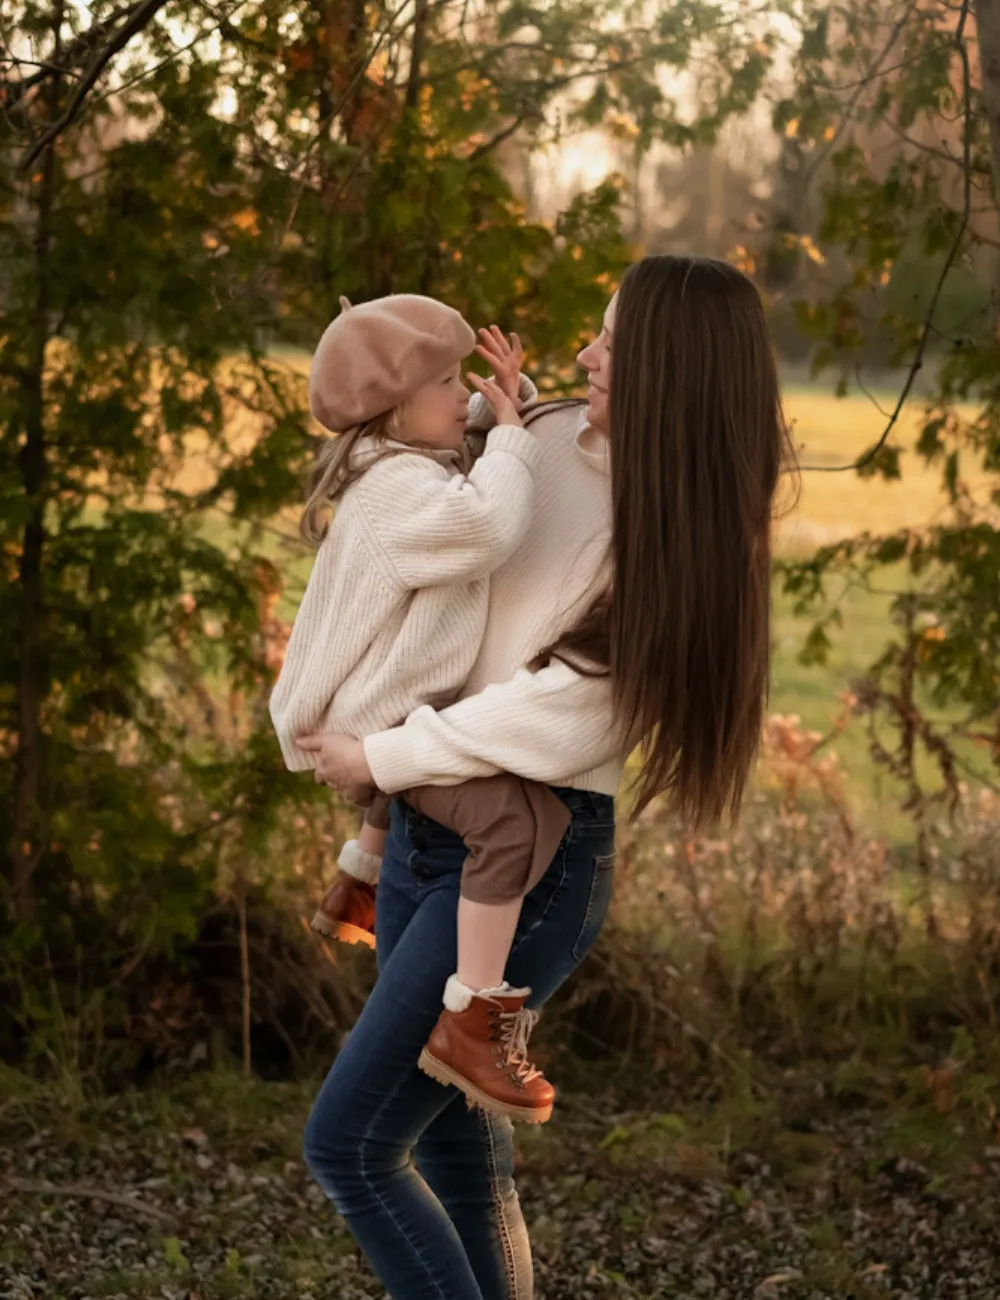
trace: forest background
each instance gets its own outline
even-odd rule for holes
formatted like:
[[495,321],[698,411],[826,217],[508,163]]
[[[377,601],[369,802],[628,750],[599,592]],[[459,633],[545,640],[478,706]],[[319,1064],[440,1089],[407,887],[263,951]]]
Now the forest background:
[[[569,1190],[610,1223],[574,1249],[554,1231],[546,1295],[692,1294],[698,1277],[713,1277],[711,1294],[905,1294],[916,1245],[885,1262],[877,1235],[846,1228],[859,1203],[835,1193],[817,1234],[723,1275],[725,1252],[683,1245],[677,1292],[663,1290],[665,1227],[613,1191],[629,1151],[640,1150],[654,1201],[685,1162],[698,1189],[723,1187],[725,1212],[753,1224],[753,1173],[733,1166],[740,1152],[778,1170],[776,1195],[798,1224],[797,1187],[833,1186],[848,1139],[816,1136],[875,1109],[890,1126],[857,1148],[928,1170],[919,1194],[951,1194],[972,1226],[995,1164],[1000,936],[1000,229],[1000,6],[995,1],[643,0],[281,0],[10,0],[0,8],[0,628],[0,1121],[11,1125],[11,1153],[34,1140],[50,1152],[121,1123],[126,1151],[150,1105],[175,1115],[154,1131],[196,1133],[180,1154],[220,1165],[203,1147],[276,1126],[289,1164],[310,1092],[373,978],[367,954],[333,952],[305,923],[355,813],[282,766],[265,705],[311,561],[294,523],[318,435],[305,410],[307,356],[342,295],[427,292],[525,339],[529,370],[545,395],[577,390],[575,359],[627,264],[645,252],[699,252],[732,259],[755,278],[767,304],[804,471],[801,496],[777,525],[774,679],[764,758],[740,827],[692,842],[655,806],[621,833],[615,913],[600,947],[542,1033],[595,1167]],[[311,1294],[337,1267],[338,1294],[371,1294],[353,1256],[318,1249],[311,1223],[287,1229],[271,1281],[244,1245],[194,1247],[179,1229],[122,1273],[121,1295],[198,1285],[205,1294]],[[56,1193],[43,1179],[11,1216],[10,1277],[57,1277],[72,1186],[104,1186],[76,1175]],[[786,1179],[773,1155],[788,1139],[789,1096],[809,1113]],[[555,1133],[526,1148],[542,1184],[560,1160]],[[45,1194],[52,1241],[23,1228]]]

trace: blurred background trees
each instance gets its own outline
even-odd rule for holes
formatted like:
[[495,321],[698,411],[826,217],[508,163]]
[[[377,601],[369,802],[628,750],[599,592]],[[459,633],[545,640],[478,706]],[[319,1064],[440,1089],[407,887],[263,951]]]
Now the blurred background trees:
[[[294,513],[316,434],[305,413],[304,366],[338,299],[412,290],[446,298],[475,322],[519,330],[543,393],[572,391],[575,350],[590,336],[624,267],[644,251],[694,251],[732,258],[754,276],[768,304],[807,475],[803,504],[781,532],[775,708],[805,721],[776,724],[750,825],[729,849],[738,896],[754,843],[780,843],[766,870],[784,874],[774,936],[820,952],[806,896],[788,884],[804,864],[834,882],[857,845],[885,845],[897,873],[883,900],[901,929],[965,945],[953,975],[988,1023],[998,930],[981,925],[1000,761],[998,224],[993,180],[1000,108],[1000,66],[989,5],[813,3],[396,0],[99,3],[81,7],[27,0],[4,9],[0,131],[0,538],[0,828],[5,851],[0,916],[0,1039],[4,1057],[110,1076],[231,1050],[265,1071],[290,1069],[317,1034],[348,1023],[365,978],[301,931],[301,918],[352,818],[320,789],[283,771],[265,704],[310,559],[294,535]],[[679,889],[712,848],[678,851],[658,812],[633,832],[619,928],[648,890]],[[843,903],[840,937],[896,961],[885,912]],[[721,971],[726,893],[701,902],[704,970]],[[834,741],[844,769],[823,765]]]

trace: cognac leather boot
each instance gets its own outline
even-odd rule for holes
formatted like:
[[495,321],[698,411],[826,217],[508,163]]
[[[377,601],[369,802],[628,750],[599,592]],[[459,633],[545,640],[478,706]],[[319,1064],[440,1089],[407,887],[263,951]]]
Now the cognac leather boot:
[[528,1038],[538,1016],[523,1005],[531,990],[506,988],[473,993],[464,1010],[450,1009],[462,1005],[470,991],[458,984],[459,996],[455,996],[456,979],[452,977],[446,990],[446,1005],[419,1059],[420,1068],[438,1082],[460,1088],[469,1103],[497,1115],[533,1123],[544,1123],[551,1117],[555,1092],[553,1087],[527,1057]]
[[340,869],[333,884],[324,897],[313,917],[311,924],[313,929],[329,937],[351,944],[361,943],[371,948],[375,947],[375,915],[376,885],[380,860],[377,856],[359,850],[355,841],[349,841],[342,849],[338,864]]

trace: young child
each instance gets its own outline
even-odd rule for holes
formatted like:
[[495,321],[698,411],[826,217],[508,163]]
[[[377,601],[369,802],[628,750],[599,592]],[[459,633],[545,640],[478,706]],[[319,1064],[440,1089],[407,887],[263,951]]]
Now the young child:
[[[477,338],[458,312],[424,296],[396,295],[352,308],[348,302],[321,338],[310,372],[310,407],[320,423],[340,434],[324,447],[310,483],[302,533],[321,544],[269,707],[287,765],[295,771],[315,766],[313,757],[295,744],[298,736],[329,730],[361,737],[399,723],[422,704],[441,706],[456,698],[478,653],[488,609],[489,575],[514,552],[529,524],[538,451],[534,436],[521,425],[518,399],[535,393],[520,373],[520,345],[510,346],[496,327]],[[503,976],[523,898],[545,873],[569,825],[569,810],[549,788],[508,774],[448,787],[419,787],[402,794],[409,807],[460,834],[468,848],[458,911],[458,968],[446,985],[443,1011],[419,1063],[434,1079],[460,1087],[471,1103],[510,1117],[543,1123],[551,1114],[555,1090],[527,1058],[527,1037],[535,1016],[524,1007],[530,990],[510,988]],[[368,811],[357,840],[343,846],[339,875],[314,917],[314,927],[346,941],[373,944],[375,888],[386,834],[388,801],[379,797]],[[481,393],[474,421],[459,364],[475,350],[492,363],[494,379],[469,377]],[[475,462],[465,438],[489,407],[498,418]],[[334,500],[338,509],[329,525],[325,515]]]

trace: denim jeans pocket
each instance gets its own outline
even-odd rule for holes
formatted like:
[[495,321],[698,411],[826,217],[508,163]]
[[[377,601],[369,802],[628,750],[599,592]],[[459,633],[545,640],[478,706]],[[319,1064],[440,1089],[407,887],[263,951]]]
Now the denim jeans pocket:
[[613,851],[595,858],[586,909],[580,930],[572,949],[573,958],[579,962],[587,953],[595,941],[605,921],[612,899],[614,880],[614,867],[616,855]]
[[406,827],[411,850],[408,856],[408,866],[415,880],[421,884],[427,884],[444,876],[460,873],[467,853],[464,843],[456,833],[410,809],[406,810]]
[[572,818],[569,834],[572,839],[582,839],[606,833],[614,828],[615,820],[614,800],[609,796],[591,792],[567,788],[551,787],[553,791],[569,810]]

